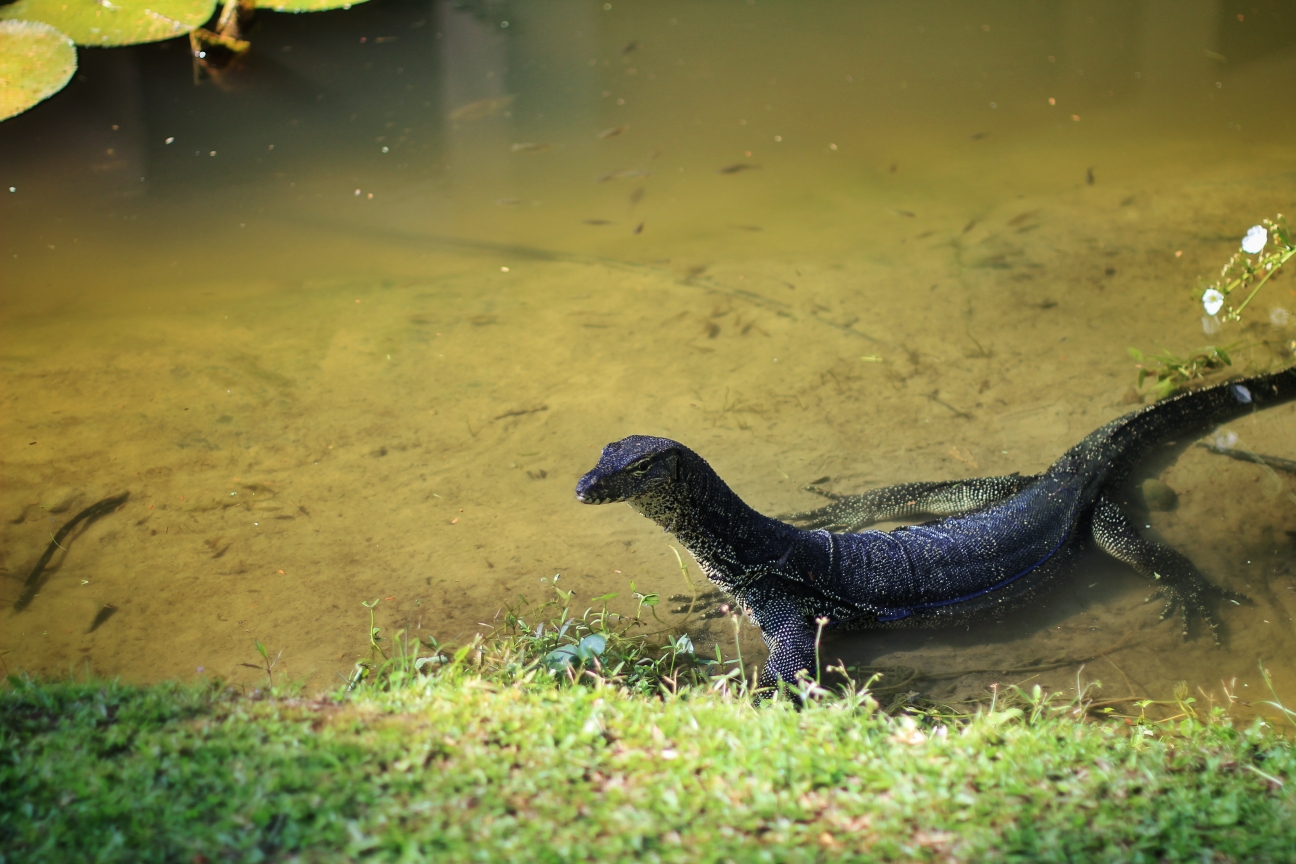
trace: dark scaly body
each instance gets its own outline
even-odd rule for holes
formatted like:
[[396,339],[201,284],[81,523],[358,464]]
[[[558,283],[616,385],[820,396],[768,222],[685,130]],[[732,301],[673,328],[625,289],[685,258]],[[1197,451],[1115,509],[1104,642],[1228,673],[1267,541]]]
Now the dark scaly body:
[[[1123,416],[1088,435],[1041,474],[900,485],[835,499],[828,507],[788,516],[806,529],[762,515],[746,505],[696,453],[669,439],[635,435],[606,446],[599,462],[577,485],[577,498],[586,503],[624,501],[678,537],[713,582],[733,595],[760,629],[772,652],[762,682],[771,685],[812,667],[817,620],[842,628],[939,625],[1021,604],[1067,568],[1089,541],[1158,582],[1158,592],[1180,608],[1186,635],[1190,611],[1198,613],[1215,629],[1201,595],[1212,591],[1226,595],[1206,581],[1187,559],[1168,547],[1142,539],[1112,497],[1148,449],[1164,441],[1296,398],[1296,366],[1275,374],[1239,380],[1183,394]],[[828,529],[852,531],[868,523],[921,514],[946,517],[929,523],[884,532],[832,533]]]

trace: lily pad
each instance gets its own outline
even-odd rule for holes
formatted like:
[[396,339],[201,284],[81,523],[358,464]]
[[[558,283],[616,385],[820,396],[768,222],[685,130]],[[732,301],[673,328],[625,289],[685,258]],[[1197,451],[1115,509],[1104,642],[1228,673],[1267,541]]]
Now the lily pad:
[[257,0],[255,5],[260,8],[281,12],[295,13],[325,11],[340,8],[345,9],[366,1],[364,0]]
[[216,0],[18,0],[12,4],[0,7],[0,19],[39,21],[57,28],[79,45],[107,47],[158,41],[185,34],[208,21],[214,12]]
[[0,121],[18,114],[63,89],[77,69],[76,51],[72,40],[48,24],[30,21],[0,21]]

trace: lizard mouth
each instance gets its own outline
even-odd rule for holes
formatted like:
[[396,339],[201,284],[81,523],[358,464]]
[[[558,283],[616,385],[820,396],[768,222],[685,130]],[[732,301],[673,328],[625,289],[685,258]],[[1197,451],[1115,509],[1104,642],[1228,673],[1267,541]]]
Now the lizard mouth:
[[576,484],[575,494],[578,501],[587,504],[599,504],[604,503],[608,499],[596,490],[596,479],[587,474]]

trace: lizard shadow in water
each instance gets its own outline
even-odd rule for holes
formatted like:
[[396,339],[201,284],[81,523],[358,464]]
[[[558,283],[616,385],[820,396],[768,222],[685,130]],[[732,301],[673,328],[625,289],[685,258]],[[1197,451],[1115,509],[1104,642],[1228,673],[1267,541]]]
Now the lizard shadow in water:
[[[846,630],[824,633],[820,654],[823,665],[871,666],[889,655],[916,655],[932,652],[931,666],[923,664],[923,673],[954,673],[958,668],[941,668],[948,663],[949,651],[984,649],[988,646],[1003,646],[1010,650],[1001,654],[1004,668],[1028,664],[1033,657],[1070,653],[1085,656],[1110,648],[1114,642],[1113,613],[1131,626],[1155,625],[1161,606],[1158,602],[1143,603],[1149,587],[1144,579],[1091,550],[1084,555],[1075,572],[1039,598],[1033,605],[1008,609],[993,619],[944,627],[901,629]],[[1086,611],[1107,605],[1102,626],[1094,627],[1092,618],[1083,617]],[[1046,634],[1061,628],[1069,631],[1063,643],[1042,641]],[[915,657],[909,656],[903,662],[913,666]],[[1092,630],[1087,634],[1074,632],[1083,629]],[[1174,624],[1164,623],[1169,633]]]

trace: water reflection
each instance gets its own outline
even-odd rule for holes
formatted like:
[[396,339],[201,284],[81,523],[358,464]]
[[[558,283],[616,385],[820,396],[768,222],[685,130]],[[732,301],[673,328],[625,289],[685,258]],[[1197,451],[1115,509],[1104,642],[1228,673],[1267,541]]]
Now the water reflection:
[[[1292,207],[1290,117],[1265,108],[1296,67],[1292,27],[1272,5],[1239,14],[1216,3],[985,4],[974,10],[919,4],[675,4],[558,2],[477,13],[446,3],[375,2],[334,14],[261,17],[247,65],[196,88],[181,44],[83,52],[81,79],[58,98],[0,126],[4,232],[4,562],[12,597],[60,524],[93,501],[130,488],[131,501],[75,538],[28,611],[5,618],[0,645],[7,668],[55,672],[82,665],[139,680],[212,673],[250,682],[253,639],[284,651],[281,667],[320,689],[365,652],[363,600],[378,598],[382,624],[462,640],[557,571],[585,597],[637,587],[670,595],[685,589],[667,539],[626,508],[579,508],[570,488],[605,443],[631,433],[670,435],[697,449],[754,506],[771,513],[809,506],[801,485],[827,474],[840,492],[891,482],[1038,470],[1071,442],[1132,406],[1126,346],[1196,348],[1204,338],[1189,293],[1260,216]],[[1286,695],[1296,688],[1291,482],[1193,449],[1156,474],[1179,495],[1176,509],[1147,512],[1143,524],[1256,605],[1223,610],[1226,651],[1158,622],[1137,576],[1095,559],[1041,604],[965,632],[862,634],[833,644],[853,662],[912,665],[944,677],[917,686],[947,698],[1004,677],[960,670],[1032,668],[1120,649],[1089,666],[1113,690],[1165,695],[1177,679],[1208,687],[1237,674],[1252,689],[1262,659]],[[1286,407],[1232,425],[1251,449],[1290,458],[1293,415]],[[720,620],[679,622],[701,646],[731,634]],[[1248,339],[1292,339],[1290,324],[1260,323]],[[1074,681],[1075,664],[1036,673],[1050,687]],[[1265,302],[1292,306],[1281,279]],[[104,607],[119,612],[85,633]]]

